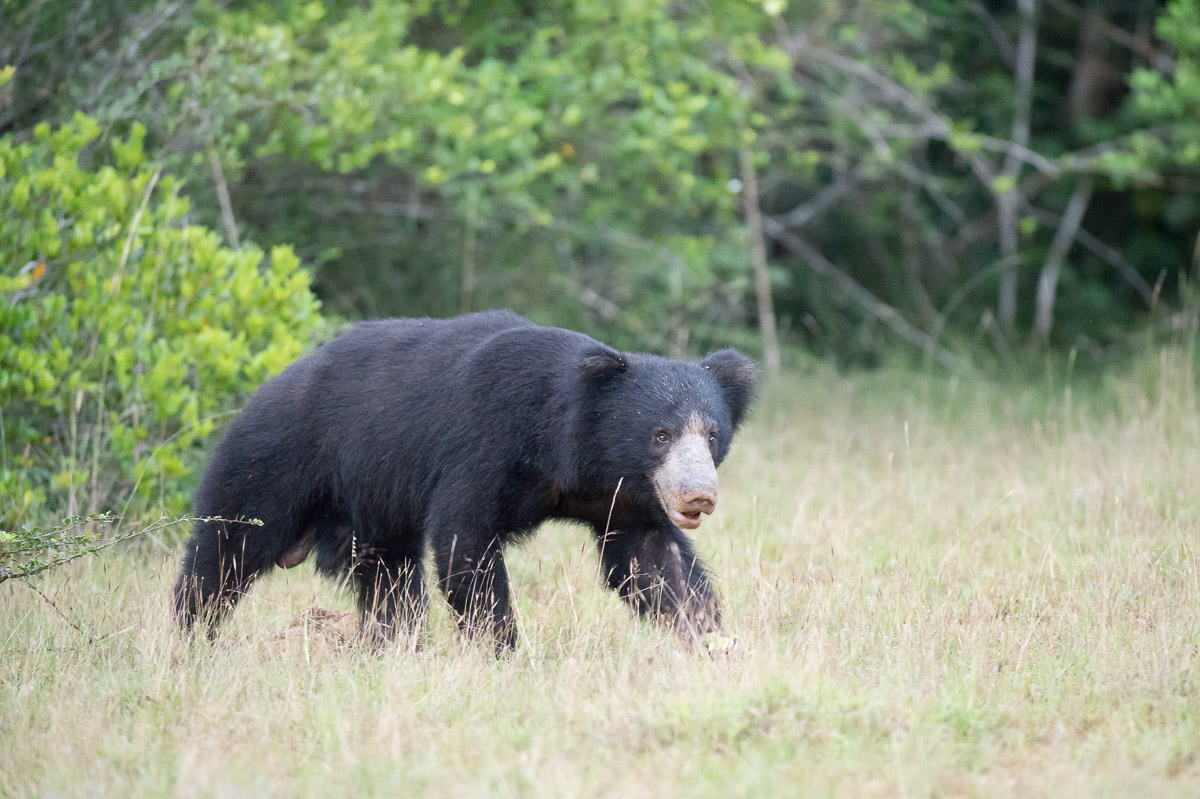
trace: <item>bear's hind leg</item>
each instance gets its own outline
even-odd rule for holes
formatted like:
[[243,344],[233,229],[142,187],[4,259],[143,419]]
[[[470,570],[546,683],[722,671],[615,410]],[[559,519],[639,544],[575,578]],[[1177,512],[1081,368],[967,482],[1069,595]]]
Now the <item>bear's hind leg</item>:
[[236,604],[258,575],[273,567],[277,554],[264,544],[270,543],[267,536],[247,534],[259,528],[243,521],[197,521],[192,537],[186,547],[181,573],[174,590],[174,610],[182,629],[189,630],[201,622],[210,636],[220,621]]

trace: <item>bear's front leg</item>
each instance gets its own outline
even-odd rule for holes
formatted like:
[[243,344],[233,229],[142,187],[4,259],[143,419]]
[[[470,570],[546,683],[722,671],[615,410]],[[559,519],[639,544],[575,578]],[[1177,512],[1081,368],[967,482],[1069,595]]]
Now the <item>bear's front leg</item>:
[[404,643],[413,649],[420,649],[421,625],[425,611],[425,596],[422,565],[419,548],[393,548],[365,546],[355,554],[354,575],[358,590],[358,605],[362,619],[362,632],[364,639],[377,647],[402,636],[406,639]]
[[448,539],[435,542],[434,552],[441,588],[457,618],[461,629],[470,637],[492,635],[498,654],[515,648],[517,637],[516,627],[510,604],[508,578],[501,545],[493,536],[485,540],[465,535],[452,535]]
[[642,615],[674,626],[684,641],[691,646],[700,636],[717,631],[720,620],[718,604],[705,567],[695,552],[689,539],[677,527],[634,533],[611,531],[606,535],[596,531],[607,584]]

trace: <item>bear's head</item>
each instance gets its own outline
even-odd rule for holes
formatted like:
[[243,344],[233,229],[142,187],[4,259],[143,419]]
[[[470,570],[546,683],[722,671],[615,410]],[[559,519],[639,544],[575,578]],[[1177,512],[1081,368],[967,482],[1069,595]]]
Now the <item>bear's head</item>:
[[716,505],[718,486],[716,469],[728,452],[732,437],[745,418],[754,396],[758,373],[749,358],[732,349],[719,350],[698,361],[683,361],[648,355],[619,353],[605,348],[586,354],[579,367],[587,410],[585,472],[608,487],[621,481],[621,495],[649,506],[657,505],[672,524],[684,529],[699,528],[702,514],[711,514]]

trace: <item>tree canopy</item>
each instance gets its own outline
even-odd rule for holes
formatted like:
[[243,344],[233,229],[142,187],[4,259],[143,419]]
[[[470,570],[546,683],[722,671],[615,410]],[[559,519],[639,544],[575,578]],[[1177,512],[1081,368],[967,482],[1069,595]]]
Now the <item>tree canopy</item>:
[[[185,183],[197,216],[236,246],[242,237],[296,246],[328,308],[348,317],[461,311],[505,304],[545,320],[603,332],[621,344],[687,352],[719,339],[757,340],[751,236],[766,236],[765,269],[783,340],[843,357],[861,356],[905,339],[930,350],[963,353],[982,332],[993,345],[1079,346],[1099,354],[1154,322],[1151,312],[1176,299],[1190,267],[1198,214],[1191,183],[1200,151],[1196,125],[1197,6],[1189,2],[892,2],[844,0],[685,3],[590,0],[552,3],[392,2],[85,2],[6,3],[0,59],[13,75],[0,114],[0,129],[26,139],[37,124],[88,112],[110,137],[144,124],[149,145]],[[749,184],[764,217],[750,234],[741,189]]]

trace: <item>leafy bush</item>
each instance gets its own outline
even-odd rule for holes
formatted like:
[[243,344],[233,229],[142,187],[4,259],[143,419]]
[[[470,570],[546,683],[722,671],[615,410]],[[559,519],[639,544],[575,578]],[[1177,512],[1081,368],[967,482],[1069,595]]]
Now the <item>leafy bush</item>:
[[[625,4],[585,0],[527,8],[489,5],[284,3],[198,6],[183,48],[147,69],[164,101],[160,139],[174,148],[198,208],[217,208],[216,194],[206,193],[214,151],[232,184],[237,223],[263,241],[292,242],[318,272],[318,289],[333,307],[349,315],[446,315],[489,307],[513,307],[538,321],[588,330],[619,346],[677,350],[729,342],[719,324],[740,325],[746,313],[749,264],[736,216],[742,203],[729,188],[739,146],[753,138],[738,81],[722,67],[720,36],[755,30],[764,16],[754,8],[684,9],[667,2]],[[135,107],[147,89],[139,82],[115,108]],[[751,64],[768,58],[762,45],[738,50]]]
[[[113,139],[110,159],[88,147],[101,131],[93,119],[79,115],[56,130],[40,124],[29,143],[0,138],[0,360],[0,497],[0,525],[121,507],[138,510],[153,502],[159,513],[177,513],[184,507],[199,446],[243,396],[297,357],[322,322],[308,279],[289,247],[275,247],[268,258],[254,246],[232,252],[212,231],[187,224],[188,206],[177,181],[145,158],[142,127],[135,124],[127,137]],[[89,170],[80,161],[102,164]]]

